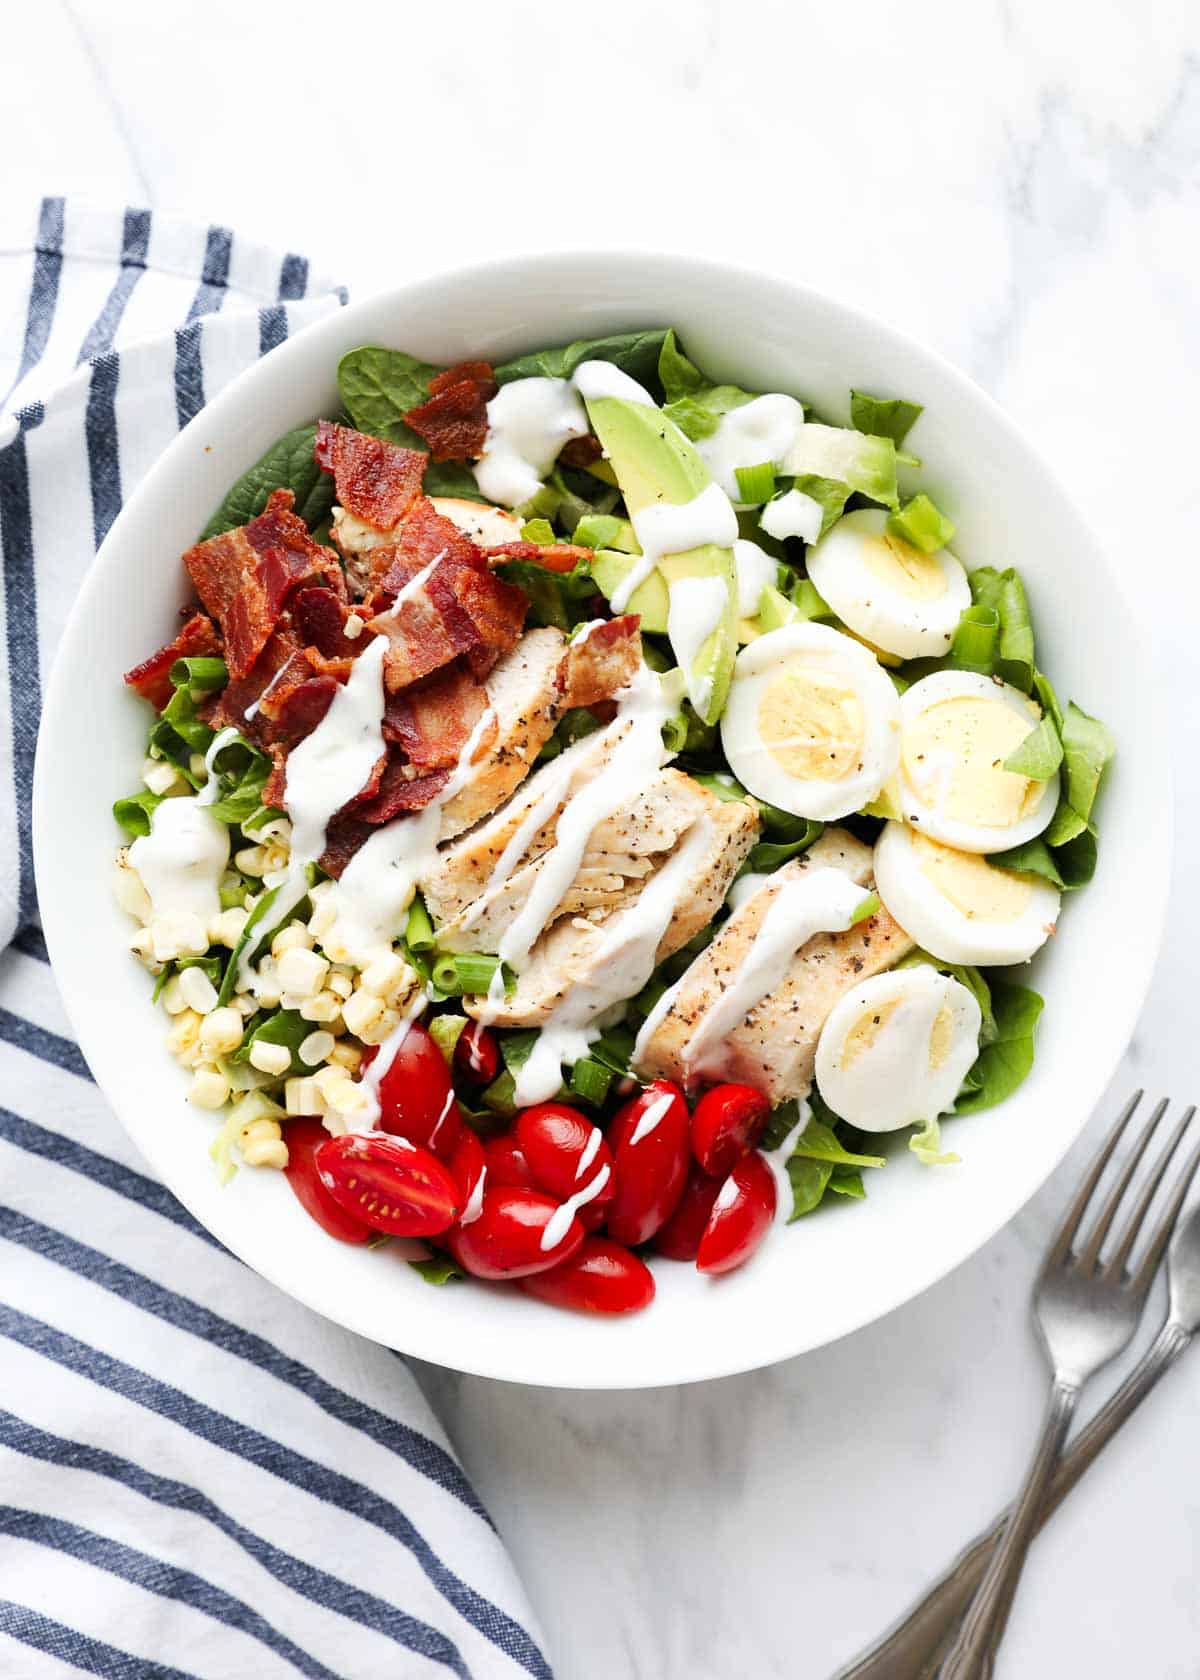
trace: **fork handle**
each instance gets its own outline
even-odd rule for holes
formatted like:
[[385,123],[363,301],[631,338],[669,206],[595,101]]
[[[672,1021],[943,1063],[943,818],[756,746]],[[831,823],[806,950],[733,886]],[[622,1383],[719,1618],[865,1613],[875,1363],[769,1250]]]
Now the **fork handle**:
[[987,1680],[992,1670],[993,1657],[1028,1550],[1038,1527],[1039,1511],[1049,1485],[1079,1399],[1080,1385],[1057,1375],[1051,1383],[1045,1418],[1033,1459],[998,1546],[994,1551],[983,1580],[946,1659],[939,1671],[939,1680]]
[[[1005,1511],[959,1555],[951,1566],[902,1621],[866,1652],[840,1671],[834,1680],[933,1680],[939,1658],[948,1650],[953,1631],[970,1603],[1003,1532],[1009,1513]],[[1109,1442],[1189,1344],[1193,1333],[1169,1318],[1135,1368],[1082,1431],[1058,1465],[1038,1517],[1039,1527],[1044,1525]]]

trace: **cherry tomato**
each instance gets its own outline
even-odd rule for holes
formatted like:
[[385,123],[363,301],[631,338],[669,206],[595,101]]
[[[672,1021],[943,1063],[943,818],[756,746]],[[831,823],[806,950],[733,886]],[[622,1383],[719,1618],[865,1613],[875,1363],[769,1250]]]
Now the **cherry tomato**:
[[571,1258],[549,1270],[523,1280],[521,1287],[530,1294],[553,1304],[582,1311],[611,1314],[639,1311],[649,1305],[656,1293],[653,1275],[643,1261],[626,1248],[606,1238],[588,1236]]
[[446,1060],[425,1027],[413,1023],[379,1084],[380,1131],[404,1137],[413,1143],[430,1149],[444,1162],[452,1156],[462,1131],[462,1118],[455,1099]]
[[756,1150],[738,1162],[721,1188],[699,1245],[696,1261],[697,1269],[709,1275],[721,1274],[742,1265],[759,1247],[771,1227],[776,1210],[777,1190],[774,1175],[764,1156]]
[[488,1170],[490,1184],[494,1187],[506,1186],[533,1189],[540,1189],[514,1131],[484,1140],[483,1148]]
[[614,1194],[608,1205],[607,1224],[609,1235],[616,1241],[632,1247],[649,1239],[668,1221],[683,1193],[689,1162],[689,1114],[680,1088],[667,1080],[656,1080],[617,1112],[607,1134],[614,1161]]
[[713,1087],[702,1096],[694,1109],[691,1120],[691,1147],[696,1160],[707,1174],[723,1179],[740,1158],[756,1146],[765,1129],[770,1112],[770,1103],[765,1094],[748,1085],[728,1083]]
[[315,1150],[330,1137],[320,1119],[313,1117],[299,1117],[286,1122],[285,1140],[288,1148],[288,1162],[284,1172],[291,1189],[306,1212],[331,1236],[346,1243],[365,1244],[373,1234],[371,1228],[343,1208],[326,1189],[318,1176],[314,1158]]
[[462,1209],[466,1209],[479,1180],[486,1171],[486,1159],[483,1146],[476,1134],[468,1127],[464,1126],[453,1155],[447,1164],[458,1188]]
[[496,1078],[500,1067],[500,1055],[498,1043],[494,1034],[478,1022],[470,1019],[455,1043],[453,1054],[453,1070],[463,1082],[475,1088],[489,1085]]
[[682,1197],[675,1210],[653,1239],[654,1251],[674,1260],[691,1262],[695,1259],[716,1198],[722,1187],[722,1180],[709,1175],[693,1162],[690,1168]]
[[584,1229],[577,1218],[571,1217],[562,1234],[547,1250],[542,1247],[543,1236],[561,1205],[539,1191],[512,1187],[486,1188],[478,1217],[452,1229],[446,1243],[459,1266],[474,1276],[491,1279],[516,1278],[547,1270],[573,1255],[584,1239]]
[[603,1180],[598,1191],[579,1209],[580,1215],[606,1207],[614,1193],[611,1152],[601,1132],[581,1112],[565,1104],[550,1102],[533,1106],[518,1115],[515,1131],[517,1141],[539,1188],[563,1201]]
[[457,1219],[462,1207],[459,1190],[448,1168],[428,1151],[401,1138],[377,1132],[348,1134],[321,1142],[314,1155],[321,1184],[341,1206],[374,1229],[404,1236],[430,1236],[444,1232]]

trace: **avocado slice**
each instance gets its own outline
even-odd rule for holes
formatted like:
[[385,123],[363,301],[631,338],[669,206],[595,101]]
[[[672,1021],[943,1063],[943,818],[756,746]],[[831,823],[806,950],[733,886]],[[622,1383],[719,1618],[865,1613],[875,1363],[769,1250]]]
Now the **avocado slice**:
[[[631,516],[653,505],[689,503],[713,482],[707,466],[683,433],[658,409],[608,396],[587,402],[588,416],[613,468]],[[724,584],[726,604],[719,623],[698,649],[685,675],[689,697],[705,723],[716,723],[724,708],[737,650],[737,589],[732,549],[706,543],[681,553],[664,556],[657,569],[658,581],[665,581],[668,609],[671,585],[687,579],[718,578]],[[658,623],[667,628],[662,598],[657,597]],[[628,605],[635,611],[638,589]],[[596,575],[606,594],[612,593]],[[653,575],[640,589],[657,580]]]
[[[660,634],[667,634],[669,603],[667,585],[657,569],[634,590],[625,607],[626,612],[639,614],[643,631]],[[591,576],[606,598],[610,598],[640,557],[637,553],[625,553],[610,549],[595,550],[591,564]]]

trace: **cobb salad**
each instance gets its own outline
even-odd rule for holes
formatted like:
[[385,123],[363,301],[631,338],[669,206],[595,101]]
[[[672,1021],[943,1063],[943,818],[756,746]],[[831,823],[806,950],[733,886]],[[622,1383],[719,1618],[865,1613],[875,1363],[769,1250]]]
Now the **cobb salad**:
[[339,365],[340,412],[288,433],[235,485],[183,561],[195,599],[173,639],[124,678],[153,711],[140,789],[117,801],[116,889],[195,1107],[214,1116],[210,1153],[223,1180],[241,1166],[281,1170],[306,1211],[341,1242],[424,1239],[423,1277],[508,1280],[544,1301],[607,1314],[644,1308],[655,1293],[647,1253],[692,1264],[711,1277],[743,1264],[774,1228],[865,1197],[884,1134],[903,1130],[924,1165],[951,1164],[941,1121],[1003,1100],[1030,1070],[1041,997],[1012,977],[1056,931],[1063,895],[1086,884],[1096,866],[1094,800],[1113,747],[1104,725],[1056,692],[1038,663],[1028,602],[1018,571],[963,566],[949,518],[916,483],[915,402],[852,391],[848,424],[832,424],[794,395],[713,383],[666,329],[440,369],[386,346],[352,350]]

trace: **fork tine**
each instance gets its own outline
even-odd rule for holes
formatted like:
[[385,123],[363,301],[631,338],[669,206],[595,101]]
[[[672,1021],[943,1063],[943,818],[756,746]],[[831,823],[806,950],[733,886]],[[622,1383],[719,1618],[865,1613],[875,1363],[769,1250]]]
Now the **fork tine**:
[[1079,1265],[1089,1271],[1097,1262],[1103,1244],[1151,1137],[1168,1106],[1167,1099],[1162,1099],[1156,1105],[1134,1144],[1116,1182],[1113,1186],[1078,1257]]
[[1139,1089],[1131,1097],[1098,1151],[1075,1197],[1068,1208],[1058,1231],[1046,1254],[1044,1269],[1061,1263],[1068,1253],[1085,1211],[1107,1164],[1126,1126],[1145,1093]]
[[1115,1276],[1121,1272],[1127,1262],[1142,1225],[1176,1151],[1195,1113],[1194,1105],[1186,1110],[1160,1154],[1157,1162],[1140,1194],[1121,1234],[1117,1247],[1105,1267],[1105,1271]]
[[[1181,1172],[1179,1179],[1161,1219],[1153,1234],[1146,1254],[1133,1278],[1132,1287],[1139,1292],[1147,1290],[1152,1281],[1164,1251],[1170,1240],[1193,1180],[1200,1165],[1200,1145],[1198,1143]],[[1195,1112],[1195,1108],[1189,1108],[1184,1120],[1189,1122]]]

